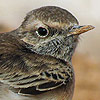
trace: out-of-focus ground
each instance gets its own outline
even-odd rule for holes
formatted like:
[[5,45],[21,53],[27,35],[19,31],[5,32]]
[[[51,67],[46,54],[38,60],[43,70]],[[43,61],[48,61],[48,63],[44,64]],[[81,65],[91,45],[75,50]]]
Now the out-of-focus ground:
[[78,54],[76,53],[73,57],[73,63],[76,75],[76,83],[75,92],[73,100],[100,100],[100,65],[99,61],[98,63],[91,59],[86,55]]
[[82,35],[79,41],[79,44],[73,57],[73,63],[76,75],[76,84],[75,91],[74,95],[73,100],[100,100],[100,32],[100,12],[100,0],[15,0],[17,1],[11,0],[0,0],[0,32],[5,32],[10,31],[18,27],[21,23],[27,12],[36,8],[46,5],[54,5],[62,7],[68,9],[72,14],[76,16],[79,21],[81,25],[88,24],[94,25],[95,27],[95,29]]

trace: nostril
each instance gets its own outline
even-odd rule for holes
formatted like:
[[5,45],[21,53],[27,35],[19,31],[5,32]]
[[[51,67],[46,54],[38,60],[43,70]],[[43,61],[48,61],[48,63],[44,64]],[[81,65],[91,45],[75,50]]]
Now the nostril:
[[78,29],[84,26],[75,25],[71,28],[74,29]]
[[69,32],[73,32],[75,29],[79,29],[84,26],[75,25],[69,28]]
[[76,25],[72,27],[74,28],[72,29],[77,29],[82,27],[84,26]]
[[78,28],[84,27],[82,26],[78,26]]

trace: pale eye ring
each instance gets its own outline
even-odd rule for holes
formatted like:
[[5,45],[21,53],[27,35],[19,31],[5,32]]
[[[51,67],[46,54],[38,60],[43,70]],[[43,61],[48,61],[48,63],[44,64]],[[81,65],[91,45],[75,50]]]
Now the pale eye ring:
[[36,34],[40,37],[46,37],[48,34],[48,30],[46,28],[40,27],[39,27],[36,32]]

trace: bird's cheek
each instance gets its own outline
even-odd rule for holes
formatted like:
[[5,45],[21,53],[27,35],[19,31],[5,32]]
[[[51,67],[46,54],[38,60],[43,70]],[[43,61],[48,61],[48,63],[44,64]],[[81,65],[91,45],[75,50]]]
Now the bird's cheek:
[[28,37],[25,37],[21,39],[22,41],[26,43],[31,45],[35,45],[36,43],[37,42],[33,39]]

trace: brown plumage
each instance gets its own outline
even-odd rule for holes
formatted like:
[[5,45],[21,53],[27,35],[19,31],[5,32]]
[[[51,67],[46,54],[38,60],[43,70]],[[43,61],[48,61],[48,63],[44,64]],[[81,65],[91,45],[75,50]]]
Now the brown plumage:
[[74,89],[74,73],[71,61],[72,56],[77,45],[78,41],[79,34],[83,33],[89,30],[93,29],[93,26],[79,26],[78,23],[77,19],[70,13],[64,9],[58,7],[52,6],[45,6],[47,7],[42,7],[38,9],[34,10],[27,14],[27,15],[21,26],[17,29],[11,32],[5,33],[0,34],[0,79],[1,83],[0,88],[1,86],[0,95],[0,100],[72,100],[72,97]]

